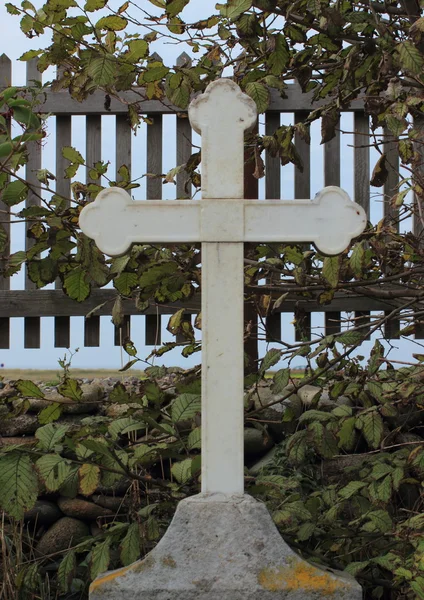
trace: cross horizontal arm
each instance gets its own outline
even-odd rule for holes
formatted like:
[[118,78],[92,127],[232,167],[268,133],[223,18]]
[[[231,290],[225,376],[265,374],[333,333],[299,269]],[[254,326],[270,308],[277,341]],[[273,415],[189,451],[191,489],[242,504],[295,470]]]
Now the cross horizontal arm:
[[366,214],[359,205],[351,201],[346,193],[338,187],[330,186],[322,190],[314,200],[274,201],[217,199],[162,201],[134,201],[122,188],[110,188],[102,191],[94,202],[85,207],[80,216],[80,227],[84,233],[95,240],[101,251],[112,256],[124,254],[133,243],[248,242],[313,242],[323,254],[336,254],[345,250],[351,240],[362,232],[366,224]]
[[111,256],[118,256],[127,252],[133,243],[186,243],[200,241],[200,201],[133,201],[127,192],[120,188],[114,187],[103,190],[98,195],[96,200],[85,207],[80,214],[79,223],[81,229],[86,235],[94,240],[101,251]]

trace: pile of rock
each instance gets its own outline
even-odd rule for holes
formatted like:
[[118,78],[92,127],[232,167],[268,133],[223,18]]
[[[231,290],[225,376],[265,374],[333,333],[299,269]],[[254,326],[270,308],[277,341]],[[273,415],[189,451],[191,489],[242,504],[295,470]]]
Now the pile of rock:
[[[86,536],[100,534],[102,524],[109,522],[128,509],[128,497],[129,481],[124,481],[110,488],[100,488],[89,498],[67,498],[51,494],[39,498],[34,507],[25,516],[25,520],[31,527],[34,534],[36,555],[41,556],[53,555],[73,545]],[[60,395],[56,387],[40,385],[46,398],[17,398],[13,382],[6,382],[0,390],[0,414],[8,411],[5,401],[16,410],[17,416],[0,419],[0,445],[23,444],[35,444],[37,440],[34,434],[40,426],[38,414],[54,402],[60,402],[63,410],[57,423],[78,427],[85,417],[102,416],[118,418],[132,407],[140,409],[140,404],[129,404],[115,403],[109,397],[118,380],[114,378],[102,380],[86,380],[81,383],[82,398],[78,403]],[[245,402],[256,411],[246,422],[245,435],[245,460],[251,474],[255,475],[273,460],[277,445],[287,436],[295,431],[297,417],[308,407],[314,406],[322,410],[330,410],[336,405],[320,387],[305,386],[295,393],[293,388],[287,388],[274,395],[268,382],[264,381],[250,391]],[[161,382],[161,387],[166,389],[167,400],[171,401],[176,395],[172,375],[167,375],[166,381]],[[128,378],[123,382],[128,393],[140,394],[140,379]],[[349,403],[348,398],[338,398],[337,404]],[[18,414],[24,401],[26,413]],[[288,410],[292,418],[285,418]],[[291,391],[290,397],[282,400]]]

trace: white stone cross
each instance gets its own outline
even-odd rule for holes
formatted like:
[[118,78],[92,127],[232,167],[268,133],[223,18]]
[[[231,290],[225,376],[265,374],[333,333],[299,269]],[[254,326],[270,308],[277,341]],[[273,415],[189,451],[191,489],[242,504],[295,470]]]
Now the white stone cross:
[[359,205],[351,201],[345,191],[333,186],[325,188],[312,200],[279,201],[243,200],[243,133],[255,124],[257,116],[256,104],[231,80],[221,79],[210,84],[204,93],[193,100],[189,108],[189,117],[193,127],[202,137],[202,200],[150,201],[134,202],[125,191],[117,187],[103,190],[94,201],[83,209],[80,216],[80,227],[85,234],[95,240],[100,250],[111,256],[124,254],[133,243],[179,243],[202,242],[202,492],[219,492],[227,494],[244,494],[243,412],[243,374],[244,370],[243,331],[243,304],[244,288],[243,265],[243,242],[312,242],[324,254],[337,254],[344,250],[353,238],[365,230],[366,214]]

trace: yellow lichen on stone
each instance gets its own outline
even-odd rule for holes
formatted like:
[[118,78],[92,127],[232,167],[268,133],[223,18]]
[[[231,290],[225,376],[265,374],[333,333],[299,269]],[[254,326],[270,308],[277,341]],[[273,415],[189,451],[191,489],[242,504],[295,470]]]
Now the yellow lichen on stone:
[[150,567],[154,564],[154,560],[149,555],[144,559],[136,562],[126,567],[121,568],[105,574],[105,575],[98,577],[91,583],[90,588],[90,594],[98,592],[98,588],[105,585],[105,584],[114,583],[117,578],[125,575],[129,572],[138,573]]
[[176,561],[170,556],[169,556],[162,558],[162,560],[161,561],[163,565],[173,568],[176,568]]
[[331,596],[337,593],[339,599],[340,593],[346,590],[342,582],[338,581],[329,574],[314,567],[303,561],[297,561],[289,566],[263,569],[258,576],[258,582],[264,589],[275,592],[280,590],[291,591],[302,590],[306,592],[318,592],[324,596]]
[[117,578],[122,576],[126,574],[131,567],[125,567],[106,574],[97,578],[91,583],[90,588],[90,594],[94,593],[99,587],[107,583],[113,582]]

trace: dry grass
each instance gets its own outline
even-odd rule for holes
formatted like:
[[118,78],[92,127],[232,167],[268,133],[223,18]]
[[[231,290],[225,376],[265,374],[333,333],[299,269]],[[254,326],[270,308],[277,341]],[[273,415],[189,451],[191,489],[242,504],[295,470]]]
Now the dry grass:
[[[22,369],[12,369],[2,368],[0,371],[0,376],[11,380],[24,379],[29,379],[35,381],[53,382],[58,381],[63,373],[62,369],[50,370]],[[70,368],[70,376],[77,379],[88,379],[97,378],[101,379],[111,377],[127,378],[130,377],[142,377],[144,373],[140,370],[133,369],[123,372],[117,370],[99,369],[76,369]]]

